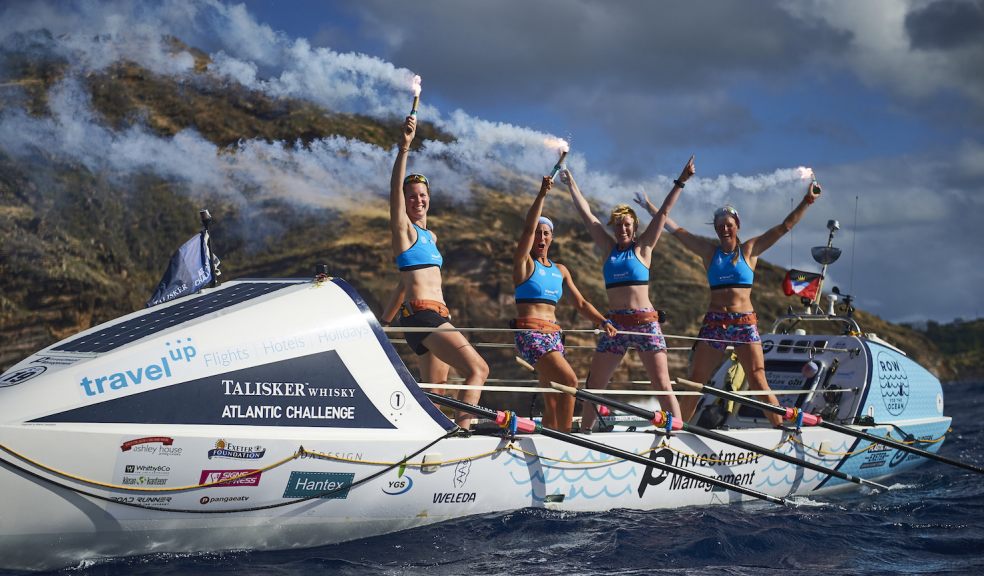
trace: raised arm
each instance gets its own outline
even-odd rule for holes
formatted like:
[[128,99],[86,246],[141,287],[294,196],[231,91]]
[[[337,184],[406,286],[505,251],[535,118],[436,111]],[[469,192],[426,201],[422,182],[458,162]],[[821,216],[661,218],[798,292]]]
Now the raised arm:
[[755,259],[762,254],[795,226],[801,220],[807,209],[811,205],[820,197],[821,191],[819,184],[814,181],[810,183],[807,192],[801,201],[786,217],[780,224],[768,230],[760,236],[750,239],[745,242],[746,253]]
[[535,199],[528,212],[524,223],[524,227],[514,253],[513,265],[514,263],[513,276],[514,285],[518,285],[530,277],[534,266],[530,253],[533,246],[536,230],[546,196],[552,186],[552,178],[544,176],[539,190]]
[[565,169],[560,172],[561,180],[568,185],[571,197],[575,207],[597,247],[606,254],[614,248],[615,244],[615,240],[609,235],[604,226],[591,212],[589,205],[583,196],[573,177],[569,171]]
[[664,200],[662,205],[657,211],[650,210],[651,203],[645,193],[641,193],[641,197],[646,201],[644,205],[637,194],[636,201],[644,206],[653,218],[639,237],[638,242],[641,250],[652,250],[658,241],[670,211],[678,198],[687,180],[695,174],[694,156],[692,155],[683,169],[678,179],[674,180],[673,187]]
[[398,150],[391,177],[390,206],[390,223],[392,244],[394,255],[401,253],[409,247],[413,242],[410,219],[407,215],[403,193],[403,182],[406,171],[407,159],[410,145],[414,137],[416,128],[416,117],[408,116],[401,131],[398,141]]
[[[665,223],[666,229],[683,244],[685,248],[701,257],[705,267],[709,266],[714,254],[716,244],[709,239],[692,234],[684,228],[679,226],[673,219],[667,216]],[[649,204],[652,208],[651,213],[656,209],[650,202]]]
[[576,310],[584,317],[590,320],[594,325],[599,326],[608,333],[609,336],[615,336],[617,331],[613,324],[603,315],[588,301],[583,296],[577,288],[570,272],[564,265],[557,264],[558,268],[562,273],[565,286],[565,295],[569,295],[573,299]]

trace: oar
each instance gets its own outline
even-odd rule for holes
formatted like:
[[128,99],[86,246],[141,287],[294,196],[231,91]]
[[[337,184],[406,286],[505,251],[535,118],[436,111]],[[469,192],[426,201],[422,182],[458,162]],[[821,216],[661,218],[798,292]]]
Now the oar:
[[574,435],[542,427],[539,423],[504,412],[470,404],[451,398],[427,392],[423,393],[436,403],[492,420],[501,425],[509,421],[510,417],[516,418],[518,431],[530,433],[538,433],[544,436],[636,463],[657,468],[663,471],[763,500],[776,504],[788,505],[784,498],[773,496],[759,491],[723,481],[717,478],[707,476],[652,459],[605,444]]
[[552,387],[583,400],[605,405],[617,410],[636,415],[646,419],[658,427],[666,428],[668,420],[672,429],[681,429],[688,432],[753,452],[839,478],[860,485],[865,485],[884,490],[888,490],[887,486],[865,479],[861,478],[774,450],[766,448],[676,419],[667,419],[664,412],[655,412],[630,404],[605,398],[584,390],[580,390],[556,383],[551,382]]
[[779,414],[788,420],[796,418],[798,414],[803,414],[803,424],[816,425],[871,442],[968,470],[979,473],[984,473],[984,469],[975,465],[947,458],[934,453],[883,437],[876,436],[866,432],[842,425],[825,421],[820,416],[800,412],[792,408],[786,408],[760,401],[735,393],[707,386],[678,377],[677,383],[693,390],[700,391]]

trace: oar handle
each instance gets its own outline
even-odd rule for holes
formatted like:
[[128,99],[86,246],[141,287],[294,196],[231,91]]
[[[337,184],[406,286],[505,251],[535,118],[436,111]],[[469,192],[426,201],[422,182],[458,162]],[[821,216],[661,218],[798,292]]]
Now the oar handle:
[[746,397],[742,395],[708,386],[678,377],[676,381],[680,386],[694,391],[703,392],[781,415],[787,421],[797,421],[800,425],[814,426],[819,425],[823,422],[820,416],[808,413],[792,407],[784,407]]
[[665,428],[668,420],[670,420],[670,430],[683,430],[684,422],[680,419],[669,419],[664,411],[656,412],[627,403],[612,399],[608,399],[596,394],[550,381],[550,385],[555,389],[581,399],[612,408],[626,413],[635,415],[645,419],[657,427]]

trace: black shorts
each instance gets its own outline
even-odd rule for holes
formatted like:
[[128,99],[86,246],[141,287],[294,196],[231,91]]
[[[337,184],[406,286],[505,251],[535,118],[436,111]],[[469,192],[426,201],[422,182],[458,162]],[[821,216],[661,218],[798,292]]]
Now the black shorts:
[[[409,316],[399,316],[398,319],[399,326],[406,327],[417,327],[436,328],[450,321],[450,318],[442,316],[436,312],[431,310],[421,310]],[[429,349],[423,344],[423,340],[434,332],[406,332],[404,336],[412,350],[419,356],[428,353]]]

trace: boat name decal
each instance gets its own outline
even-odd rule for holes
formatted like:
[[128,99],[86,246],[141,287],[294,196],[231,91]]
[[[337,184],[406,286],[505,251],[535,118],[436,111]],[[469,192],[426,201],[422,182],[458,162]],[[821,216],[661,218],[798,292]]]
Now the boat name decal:
[[447,492],[443,493],[433,493],[433,503],[451,504],[458,503],[468,503],[475,502],[477,498],[477,494],[474,492]]
[[173,377],[172,364],[191,362],[197,355],[197,348],[190,343],[192,338],[176,339],[173,348],[171,342],[166,342],[167,351],[159,360],[134,368],[99,376],[83,375],[79,383],[84,398],[98,396],[127,388],[133,386],[170,379]]
[[282,498],[298,498],[317,497],[323,499],[346,499],[354,477],[354,473],[320,472],[292,471]]

